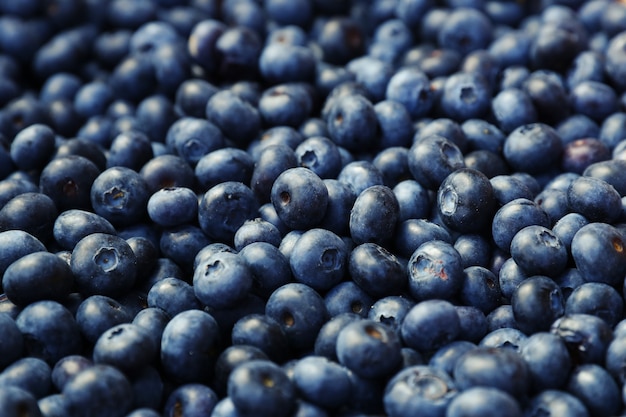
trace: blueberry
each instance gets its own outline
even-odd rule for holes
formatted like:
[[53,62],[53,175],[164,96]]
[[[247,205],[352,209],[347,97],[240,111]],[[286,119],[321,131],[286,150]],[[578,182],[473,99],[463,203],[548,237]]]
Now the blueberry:
[[307,138],[315,136],[321,136],[328,137],[329,133],[327,127],[326,122],[322,119],[318,117],[311,117],[306,120],[299,126],[298,131],[304,138]]
[[220,130],[216,125],[205,119],[190,117],[183,117],[174,122],[167,131],[165,142],[169,149],[181,157],[191,165],[194,166],[205,155],[224,146],[225,140]]
[[230,397],[226,396],[219,401],[215,406],[211,414],[212,417],[242,417],[241,413],[236,409]]
[[528,275],[546,275],[552,277],[559,275],[566,267],[568,260],[567,250],[556,234],[549,229],[538,225],[531,225],[522,229],[513,237],[510,248],[511,256],[520,268]]
[[81,333],[86,340],[91,343],[95,343],[102,333],[115,325],[132,321],[132,316],[128,309],[112,298],[102,295],[94,295],[86,298],[81,302],[75,314],[75,319]]
[[160,190],[151,195],[147,203],[147,210],[149,218],[159,225],[167,227],[180,225],[194,221],[197,217],[198,205],[198,197],[191,189],[184,187],[168,187]]
[[584,364],[573,369],[566,386],[567,391],[580,399],[592,416],[608,415],[618,413],[621,406],[621,399],[618,385],[608,372],[600,366],[595,364]]
[[326,120],[328,127],[330,138],[339,146],[341,146],[351,151],[361,151],[374,148],[376,144],[376,135],[378,124],[376,113],[373,104],[366,98],[360,95],[347,95],[337,99],[333,104]]
[[624,58],[623,49],[622,50],[626,37],[622,34],[618,34],[611,38],[607,46],[606,55],[606,59],[604,67],[609,79],[620,88],[623,89],[625,85],[621,79],[623,70],[620,64]]
[[453,341],[437,350],[430,359],[428,363],[429,367],[433,368],[437,370],[444,371],[451,376],[453,372],[455,364],[461,356],[467,352],[476,348],[475,344],[471,342],[463,340],[456,341]]
[[444,300],[427,300],[418,303],[410,309],[402,321],[400,329],[400,334],[405,345],[422,352],[429,352],[434,351],[454,340],[458,336],[460,329],[460,321],[453,304]]
[[243,183],[232,181],[228,181],[219,184],[211,188],[202,195],[198,209],[198,218],[200,226],[204,232],[209,238],[229,243],[232,241],[237,230],[246,220],[254,218],[258,209],[258,204],[251,189]]
[[537,115],[530,96],[523,90],[516,88],[508,88],[500,91],[494,98],[492,105],[492,110],[500,128],[503,132],[508,133],[523,125],[533,123],[537,121]]
[[21,230],[30,234],[39,240],[43,243],[47,243],[52,237],[53,225],[58,214],[58,210],[52,199],[43,193],[35,192],[26,192],[18,195],[6,202],[0,210],[0,231],[5,232],[11,230]]
[[543,172],[558,162],[561,158],[562,146],[561,140],[555,130],[546,124],[540,123],[531,123],[519,127],[512,131],[507,137],[504,143],[503,154],[506,160],[513,169],[526,172],[533,174]]
[[207,190],[216,185],[222,182],[229,181],[237,181],[249,185],[254,168],[254,160],[250,155],[241,149],[229,147],[224,147],[208,153],[199,159],[195,167],[194,172],[198,185],[203,189]]
[[356,244],[371,242],[379,244],[384,244],[392,239],[399,213],[399,205],[394,193],[389,187],[382,185],[374,185],[363,190],[357,197],[354,203],[350,216],[349,228],[351,237]]
[[322,356],[308,356],[297,361],[293,369],[293,381],[299,395],[306,401],[326,409],[336,409],[347,403],[351,389],[351,381],[348,375],[347,369],[336,363]]
[[622,235],[618,229],[606,223],[590,223],[581,227],[574,236],[571,243],[571,256],[576,266],[587,282],[598,282],[616,286],[622,285],[623,273],[626,269],[626,255],[624,251],[624,244]]
[[25,171],[34,170],[41,170],[47,163],[54,151],[55,145],[55,138],[54,131],[48,126],[41,124],[35,124],[25,128],[18,133],[10,144],[10,154],[13,161],[18,168]]
[[482,347],[486,347],[502,349],[509,349],[517,353],[520,353],[522,348],[524,347],[528,339],[528,336],[518,329],[509,327],[494,329],[488,333],[480,340],[478,345]]
[[459,318],[459,322],[460,330],[458,339],[476,343],[487,334],[489,325],[487,317],[482,311],[475,307],[471,306],[455,306],[456,311]]
[[466,73],[458,72],[446,78],[439,104],[445,116],[458,121],[463,122],[469,119],[485,117],[490,109],[491,89],[489,84],[482,74],[476,73]]
[[371,320],[377,321],[389,326],[398,332],[405,316],[415,304],[414,300],[401,296],[387,296],[380,299],[374,303],[368,313],[367,317]]
[[587,116],[597,121],[602,121],[608,116],[614,113],[617,109],[618,105],[617,100],[617,96],[614,90],[608,85],[598,81],[587,80],[579,83],[570,91],[570,100],[572,108],[576,112]]
[[498,387],[484,387],[479,386],[466,389],[454,398],[452,400],[445,414],[450,417],[476,417],[480,416],[485,417],[493,417],[505,414],[511,417],[519,417],[523,416],[521,407],[514,397]]
[[[206,117],[208,121],[217,126],[226,137],[240,144],[246,144],[250,142],[259,131],[261,120],[258,110],[233,92],[229,90],[221,90],[210,97],[206,105]],[[248,120],[244,126],[240,122],[241,119]]]
[[198,382],[207,382],[211,380],[214,366],[218,354],[217,349],[219,341],[219,331],[217,322],[210,314],[200,310],[188,310],[178,314],[171,319],[164,329],[161,341],[160,363],[166,376],[179,384]]
[[565,315],[555,321],[549,331],[561,337],[567,345],[573,364],[587,364],[591,363],[600,364],[603,362],[605,354],[612,339],[612,334],[610,325],[600,318],[593,315],[578,313]]
[[234,369],[228,378],[228,396],[232,401],[236,409],[243,414],[253,413],[259,416],[288,416],[295,407],[296,389],[293,383],[282,368],[270,361],[257,359],[246,362]]
[[464,391],[474,387],[491,387],[504,391],[517,398],[523,397],[527,392],[530,381],[530,376],[527,363],[514,350],[484,347],[478,347],[469,351],[459,358],[454,369],[455,380],[459,389]]
[[[278,363],[284,362],[290,353],[287,336],[277,321],[270,317],[264,314],[250,314],[240,318],[233,326],[231,334],[231,339],[234,346],[241,345],[250,346],[261,351],[263,355]],[[216,372],[220,371],[216,364]],[[220,376],[219,372],[216,376]]]
[[294,128],[298,126],[311,116],[311,112],[313,105],[313,101],[312,92],[308,84],[296,82],[280,84],[269,88],[263,92],[259,100],[258,106],[258,110],[265,125],[275,127],[290,127]]
[[290,257],[296,242],[300,238],[304,231],[300,230],[292,230],[287,232],[281,241],[279,248],[280,251],[288,260]]
[[320,329],[316,337],[314,344],[313,353],[317,356],[323,356],[338,363],[336,348],[338,335],[345,326],[356,320],[360,320],[362,316],[351,312],[346,313],[342,313],[330,318]]
[[511,299],[511,303],[516,322],[521,330],[528,334],[534,333],[538,331],[545,331],[549,330],[554,321],[563,315],[565,310],[565,305],[562,293],[560,287],[550,278],[543,276],[533,276],[522,281],[517,287],[513,293]]
[[545,211],[532,201],[524,198],[520,198],[511,201],[502,206],[495,214],[492,223],[492,236],[494,241],[498,248],[509,253],[511,243],[515,235],[526,226],[537,225],[545,227],[550,227],[549,219]]
[[345,163],[342,169],[337,176],[337,180],[351,187],[357,197],[364,189],[376,185],[383,185],[384,183],[383,173],[371,162],[367,161],[352,161]]
[[1,181],[0,182],[0,201],[4,207],[4,205],[13,198],[21,194],[29,192],[37,192],[40,190],[32,178],[24,177],[14,173],[9,177]]
[[410,115],[404,104],[391,100],[381,100],[373,106],[376,113],[380,132],[379,146],[383,149],[394,147],[409,147],[413,133],[413,128]]
[[328,413],[324,409],[313,404],[299,399],[296,403],[296,410],[293,415],[299,417],[327,417]]
[[181,279],[173,277],[168,277],[154,283],[147,294],[147,306],[153,308],[159,308],[171,318],[180,312],[192,309],[201,309],[201,304],[195,295],[194,288],[189,284]]
[[121,27],[132,29],[137,29],[154,18],[156,13],[156,5],[146,1],[140,1],[132,6],[120,1],[114,1],[109,6],[107,10],[106,18],[111,25]]
[[383,247],[375,243],[364,243],[355,247],[350,254],[348,261],[349,274],[354,282],[371,296],[376,297],[382,297],[394,295],[399,295],[405,289],[406,283],[406,273],[402,263],[398,260],[396,256]]
[[377,378],[389,375],[397,371],[401,363],[401,345],[400,338],[394,330],[378,322],[365,319],[350,323],[340,331],[337,340],[337,355],[340,363],[359,376],[365,378]]
[[622,112],[616,112],[605,119],[600,126],[599,138],[609,149],[613,150],[622,139],[623,132],[626,130],[626,113]]
[[259,69],[262,77],[270,84],[275,84],[289,82],[303,82],[310,81],[314,78],[315,70],[315,57],[313,51],[309,48],[303,45],[295,45],[280,43],[270,43],[263,48],[259,58]]
[[302,0],[301,1],[291,2],[284,0],[270,0],[265,5],[265,10],[269,17],[271,19],[280,25],[294,25],[303,27],[307,26],[313,15],[313,6],[307,2]]
[[339,283],[327,291],[324,297],[325,304],[330,317],[345,313],[353,313],[359,315],[365,319],[374,301],[371,296],[362,289],[353,281],[345,281]]
[[328,138],[323,136],[314,136],[306,139],[297,146],[294,151],[298,160],[298,164],[303,167],[308,168],[314,172],[322,179],[335,178],[339,173],[342,167],[342,163],[340,154],[336,144]]
[[197,298],[205,305],[214,308],[224,308],[233,307],[247,295],[251,289],[253,281],[251,272],[244,258],[237,254],[226,252],[218,252],[213,255],[198,265],[194,271],[193,282],[193,289]]
[[612,185],[600,178],[586,176],[575,179],[570,185],[567,191],[567,200],[572,210],[581,214],[591,221],[596,222],[611,223],[616,221],[621,213],[621,198],[619,194]]
[[74,277],[68,264],[58,256],[49,252],[41,251],[24,256],[11,264],[4,273],[2,281],[2,286],[7,297],[16,305],[25,306],[35,301],[48,300],[62,301],[74,290]]
[[234,368],[241,364],[250,360],[259,359],[268,359],[267,355],[260,349],[252,345],[240,344],[233,344],[222,351],[218,357],[215,366],[215,377],[213,382],[216,392],[220,397],[226,395],[228,377]]
[[303,167],[298,167],[284,170],[276,179],[271,188],[271,201],[274,206],[279,217],[290,229],[309,229],[319,223],[323,217],[328,203],[328,191],[322,179],[312,171]]
[[434,96],[430,86],[430,81],[424,72],[418,69],[411,67],[401,69],[392,76],[387,86],[385,98],[392,103],[396,102],[403,105],[410,118],[414,120],[427,115],[434,104]]
[[512,308],[511,304],[503,304],[495,309],[487,315],[487,325],[488,331],[493,331],[500,328],[509,328],[518,329],[519,327],[515,319]]
[[587,116],[578,114],[574,114],[564,119],[556,125],[557,132],[561,138],[564,144],[567,144],[581,138],[599,138],[600,128],[598,124]]
[[132,404],[131,389],[130,383],[123,373],[110,365],[95,365],[80,372],[65,385],[62,392],[65,397],[68,411],[73,415],[80,416],[117,416],[122,417],[131,411]]
[[461,256],[463,267],[477,266],[488,267],[491,259],[491,249],[489,240],[485,236],[478,234],[462,234],[455,239],[453,246]]
[[65,403],[65,399],[62,394],[51,394],[47,396],[40,399],[37,402],[39,409],[44,416],[62,416],[67,414],[67,409]]
[[109,104],[113,101],[114,95],[110,85],[101,81],[92,81],[81,86],[75,94],[73,103],[76,111],[79,116],[85,119],[96,115],[100,115],[104,114]]
[[9,365],[19,359],[22,355],[24,344],[24,339],[21,332],[14,319],[7,314],[5,314],[0,316],[0,327],[6,336],[5,341],[0,347],[0,351],[2,354],[0,362],[0,369],[4,369]]
[[296,242],[289,258],[292,272],[296,281],[303,283],[318,291],[326,291],[343,280],[347,267],[348,250],[344,242],[338,236],[331,232],[323,229],[311,229],[303,234]]
[[42,242],[32,235],[22,230],[8,230],[0,233],[0,273],[3,274],[10,265],[15,261],[31,253],[43,251],[46,251],[46,248]]
[[[160,143],[164,142],[167,135],[167,131],[172,124],[177,120],[177,115],[173,101],[164,95],[155,94],[147,97],[140,101],[135,112],[135,117],[138,123],[141,127],[141,131],[145,133],[149,140]],[[138,152],[138,157],[145,157],[149,152],[144,151],[145,153]],[[160,59],[158,55],[155,60]],[[179,82],[173,77],[175,82]]]
[[80,333],[79,327],[71,312],[61,304],[55,301],[44,300],[34,302],[25,307],[16,318],[16,324],[24,338],[24,349],[28,356],[36,357],[44,360],[51,365],[65,356],[80,353],[83,346],[83,342]]
[[440,186],[437,195],[438,209],[442,219],[446,225],[454,230],[464,233],[480,232],[489,224],[496,209],[496,201],[491,184],[488,178],[479,171],[467,168],[457,170],[446,177]]
[[35,357],[24,357],[17,360],[2,371],[0,375],[0,386],[4,387],[11,386],[21,388],[29,392],[35,397],[39,399],[47,395],[51,392],[51,370],[50,365],[43,360]]
[[581,400],[577,397],[565,391],[548,389],[539,393],[531,398],[530,402],[527,407],[528,412],[547,412],[556,415],[560,414],[575,417],[582,417],[589,416],[589,412]]
[[409,292],[416,300],[442,299],[451,300],[457,295],[463,285],[464,275],[461,257],[452,244],[439,240],[433,240],[420,245],[411,256],[407,265]]
[[572,361],[565,342],[558,336],[547,332],[540,332],[529,336],[529,337],[521,347],[520,352],[522,357],[528,365],[531,381],[531,386],[534,391],[538,393],[546,390],[563,388],[572,367]]
[[96,364],[107,364],[113,366],[129,375],[148,365],[155,359],[157,351],[156,346],[147,331],[138,325],[130,323],[123,323],[110,328],[99,337],[94,346],[93,351],[93,359]]
[[80,240],[74,248],[70,266],[75,277],[77,287],[81,293],[88,295],[98,294],[103,295],[120,295],[132,287],[135,281],[137,270],[137,260],[132,250],[126,241],[119,237],[103,233],[93,233]]
[[607,160],[593,163],[587,166],[583,172],[582,175],[601,179],[613,186],[618,193],[622,196],[626,193],[626,184],[624,181],[622,168],[625,164],[624,160],[613,158]]
[[287,25],[281,26],[275,28],[268,33],[266,43],[268,44],[273,43],[285,45],[293,45],[306,46],[308,41],[307,34],[303,28],[295,25]]
[[466,154],[465,159],[464,157],[466,167],[480,171],[489,178],[499,175],[508,174],[510,170],[504,159],[500,155],[488,150],[475,150]]
[[399,256],[406,258],[410,258],[412,254],[416,251],[418,247],[427,242],[434,240],[438,240],[453,244],[454,241],[449,231],[441,225],[425,219],[409,219],[397,225],[396,236],[394,242],[396,250]]
[[218,70],[219,62],[219,56],[216,47],[217,39],[226,31],[227,27],[224,23],[213,19],[207,19],[195,24],[189,35],[187,47],[189,53],[194,62],[210,73],[214,73]]
[[95,212],[110,221],[115,225],[126,226],[143,219],[146,213],[146,206],[149,196],[148,184],[138,173],[128,168],[120,167],[113,167],[103,171],[94,181],[90,191],[91,203]]
[[76,155],[69,155],[64,157],[57,157],[51,160],[44,168],[41,173],[40,180],[40,187],[41,191],[52,199],[59,210],[63,211],[69,209],[91,209],[90,192],[93,183],[101,172],[93,162],[84,157]]
[[0,405],[6,414],[11,417],[16,416],[23,415],[36,417],[43,416],[42,412],[39,407],[37,399],[29,392],[21,388],[12,386],[8,386],[0,388]]
[[[590,314],[595,315],[603,319],[613,328],[621,320],[623,309],[623,300],[616,289],[607,284],[598,282],[586,282],[573,289],[566,301],[565,308],[565,314]],[[591,300],[594,300],[592,304]]]
[[431,366],[418,365],[404,369],[393,377],[386,385],[384,396],[385,411],[391,416],[404,416],[416,413],[429,417],[443,415],[454,397],[459,393],[452,379],[446,372]]
[[265,310],[266,315],[278,322],[280,326],[287,336],[290,346],[299,351],[306,350],[312,348],[318,331],[324,324],[328,318],[328,313],[323,299],[320,294],[310,287],[301,283],[288,283],[278,288],[271,294],[266,303]]
[[273,291],[292,280],[292,271],[288,260],[276,246],[266,242],[255,242],[247,245],[240,250],[239,254],[245,261],[252,273],[253,281],[252,292],[264,298],[269,297]]
[[438,135],[433,135],[414,142],[409,151],[408,158],[408,163],[409,169],[414,179],[427,189],[436,190],[447,176],[458,169],[464,166],[463,156],[459,147],[450,140]]
[[409,219],[423,219],[428,218],[432,207],[430,194],[427,189],[414,180],[410,179],[406,179],[395,184],[393,191],[398,201],[400,211],[398,221],[403,222]]
[[206,415],[210,415],[218,401],[216,393],[210,388],[204,385],[191,383],[180,386],[173,391],[168,397],[163,408],[165,413],[171,413],[180,412],[191,417]]
[[360,26],[357,22],[350,18],[334,17],[325,22],[321,28],[317,37],[317,41],[322,51],[323,60],[331,64],[340,65],[345,63],[363,53],[365,46],[365,37]]
[[501,293],[498,280],[494,274],[489,270],[480,266],[471,266],[464,269],[464,278],[460,293],[460,297],[463,304],[476,307],[486,314],[490,312],[494,309],[499,306]]
[[259,154],[254,162],[254,166],[250,182],[250,186],[258,200],[263,203],[270,202],[271,198],[271,190],[276,179],[287,169],[298,167],[298,159],[293,149],[286,144],[274,144],[265,146],[259,150]]
[[510,301],[513,293],[519,284],[527,278],[529,277],[520,267],[513,258],[509,257],[504,262],[498,272],[498,278],[501,294],[505,299]]

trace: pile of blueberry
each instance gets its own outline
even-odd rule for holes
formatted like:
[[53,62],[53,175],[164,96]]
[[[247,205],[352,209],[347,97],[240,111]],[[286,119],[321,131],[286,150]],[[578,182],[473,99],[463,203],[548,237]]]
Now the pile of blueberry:
[[626,1],[602,0],[0,0],[0,414],[4,417],[414,417],[602,417],[626,415]]

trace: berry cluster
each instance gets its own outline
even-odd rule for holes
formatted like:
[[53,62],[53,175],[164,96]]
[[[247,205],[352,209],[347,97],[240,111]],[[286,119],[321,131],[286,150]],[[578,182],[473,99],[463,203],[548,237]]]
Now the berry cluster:
[[535,416],[602,417],[626,414],[626,1],[603,0],[0,0],[0,414],[4,417],[448,417]]

